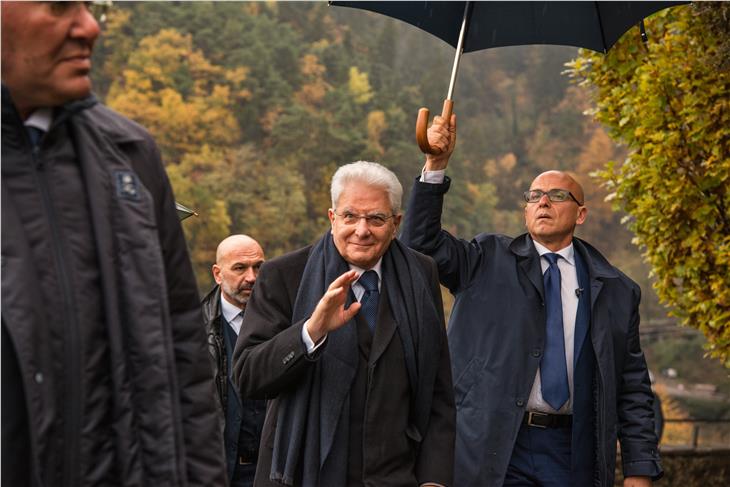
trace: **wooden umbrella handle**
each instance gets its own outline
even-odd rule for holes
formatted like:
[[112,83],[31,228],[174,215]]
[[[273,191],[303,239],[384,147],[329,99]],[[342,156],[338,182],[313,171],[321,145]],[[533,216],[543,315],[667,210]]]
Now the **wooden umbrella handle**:
[[[430,112],[428,108],[423,107],[419,109],[416,125],[416,139],[419,147],[424,154],[437,154],[437,149],[431,147],[428,141],[427,134]],[[447,125],[450,121],[453,108],[453,100],[447,98],[444,102],[441,116],[446,122]]]

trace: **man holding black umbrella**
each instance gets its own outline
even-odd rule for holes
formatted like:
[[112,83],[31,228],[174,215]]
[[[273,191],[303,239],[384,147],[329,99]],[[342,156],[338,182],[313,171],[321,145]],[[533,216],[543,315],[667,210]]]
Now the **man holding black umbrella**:
[[640,288],[587,243],[573,236],[576,225],[583,224],[587,215],[582,188],[569,174],[552,170],[539,175],[524,194],[527,232],[517,238],[483,233],[469,241],[458,239],[441,229],[442,202],[451,182],[444,173],[456,142],[455,116],[448,125],[438,116],[427,136],[436,154],[427,155],[423,173],[414,186],[401,240],[412,247],[436,259],[440,280],[456,297],[448,331],[457,406],[457,430],[455,484],[461,487],[513,485],[526,486],[613,486],[617,436],[621,443],[625,486],[648,486],[662,475],[653,424],[652,395],[648,372],[638,337]]

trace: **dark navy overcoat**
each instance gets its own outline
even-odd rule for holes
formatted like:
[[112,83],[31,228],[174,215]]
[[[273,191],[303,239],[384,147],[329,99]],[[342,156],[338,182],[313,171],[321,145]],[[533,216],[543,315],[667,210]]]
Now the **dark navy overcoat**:
[[[413,248],[434,258],[438,265],[440,282],[456,296],[448,328],[457,410],[457,434],[455,472],[455,485],[459,487],[484,487],[502,484],[545,344],[545,312],[540,258],[528,233],[515,238],[494,234],[480,234],[470,241],[458,239],[441,229],[442,203],[450,182],[447,177],[443,184],[416,183],[412,192],[401,239]],[[617,438],[621,441],[624,475],[645,475],[657,478],[662,474],[653,426],[652,395],[646,363],[638,340],[640,288],[611,264],[594,248],[578,238],[573,238],[581,289],[575,335],[572,464],[574,470],[593,469],[594,485],[611,486],[614,480]]]

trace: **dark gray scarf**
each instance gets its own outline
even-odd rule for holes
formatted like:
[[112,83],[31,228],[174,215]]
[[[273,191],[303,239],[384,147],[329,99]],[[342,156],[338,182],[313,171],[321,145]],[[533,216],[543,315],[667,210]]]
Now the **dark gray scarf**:
[[[293,486],[301,474],[301,487],[316,487],[320,485],[342,485],[346,484],[348,427],[349,421],[349,392],[357,366],[358,348],[355,319],[328,335],[327,342],[320,358],[309,370],[296,389],[280,395],[274,442],[270,480]],[[403,348],[411,389],[411,417],[420,434],[425,436],[431,411],[431,402],[440,353],[443,322],[433,300],[430,284],[413,252],[397,240],[393,240],[383,257],[382,266],[383,287],[389,299]],[[336,249],[330,231],[312,247],[299,287],[293,310],[292,323],[308,318],[332,281],[348,270],[349,266]]]

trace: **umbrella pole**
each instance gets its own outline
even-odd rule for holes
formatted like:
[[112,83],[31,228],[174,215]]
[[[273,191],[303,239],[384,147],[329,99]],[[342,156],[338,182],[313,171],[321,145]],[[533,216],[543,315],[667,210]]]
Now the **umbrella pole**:
[[452,101],[456,78],[461,57],[463,53],[464,46],[463,46],[471,10],[471,1],[466,1],[464,13],[454,59],[448,93],[446,99]]
[[[464,41],[466,34],[472,6],[472,2],[468,0],[465,4],[464,13],[457,45],[455,55],[447,96],[444,102],[441,115],[447,125],[449,124],[453,108],[453,93],[461,56],[464,48]],[[427,134],[427,130],[430,113],[427,107],[419,109],[416,127],[416,137],[419,147],[423,153],[435,154],[435,149],[428,144]]]

